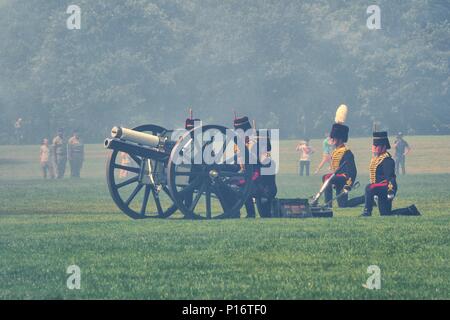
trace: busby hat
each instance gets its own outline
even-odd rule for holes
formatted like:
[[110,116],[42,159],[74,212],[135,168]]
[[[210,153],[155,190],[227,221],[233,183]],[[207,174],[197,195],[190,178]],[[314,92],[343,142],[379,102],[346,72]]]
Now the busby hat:
[[344,143],[348,141],[349,127],[345,125],[344,124],[346,120],[348,112],[348,110],[347,106],[342,104],[338,108],[336,112],[335,123],[334,123],[330,132],[330,138],[338,139],[342,139]]
[[236,130],[239,129],[246,131],[252,128],[252,127],[247,116],[243,116],[245,117],[235,118],[234,121],[234,127]]
[[373,145],[376,146],[380,146],[385,145],[386,147],[386,149],[390,149],[391,147],[388,137],[388,133],[386,131],[382,131],[380,132],[373,132]]

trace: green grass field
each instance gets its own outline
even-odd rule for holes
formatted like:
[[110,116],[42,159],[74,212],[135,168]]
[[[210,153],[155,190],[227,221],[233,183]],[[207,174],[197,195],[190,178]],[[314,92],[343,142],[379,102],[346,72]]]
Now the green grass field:
[[[407,137],[414,149],[408,160],[409,175],[398,177],[400,192],[393,206],[400,207],[415,203],[424,216],[418,217],[379,217],[377,211],[371,219],[358,218],[362,208],[336,209],[333,219],[277,219],[193,221],[176,219],[133,221],[123,214],[114,206],[107,190],[105,179],[106,152],[101,145],[89,145],[82,180],[43,181],[40,177],[37,146],[0,146],[0,299],[85,299],[89,298],[162,299],[450,299],[450,148],[448,136],[436,137]],[[283,141],[281,147],[281,170],[278,179],[279,197],[310,197],[320,186],[320,176],[296,177],[295,141]],[[358,160],[359,180],[363,186],[367,181],[367,170],[370,153],[370,139],[353,139],[350,144]],[[366,271],[369,264],[381,267],[381,290],[369,290],[362,287],[369,276]],[[68,290],[66,268],[73,263],[81,268],[81,290]],[[313,167],[320,157],[320,141],[312,141],[318,151],[313,160]]]

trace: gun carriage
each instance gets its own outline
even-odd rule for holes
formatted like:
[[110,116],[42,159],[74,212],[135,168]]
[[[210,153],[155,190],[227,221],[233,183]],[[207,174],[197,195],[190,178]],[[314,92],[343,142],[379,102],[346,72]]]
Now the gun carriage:
[[[235,137],[222,126],[216,125],[207,125],[198,127],[179,135],[175,132],[156,125],[149,124],[130,129],[115,126],[111,132],[111,138],[106,139],[104,143],[105,147],[112,150],[108,157],[107,168],[107,182],[110,193],[115,203],[122,211],[133,219],[154,218],[168,218],[178,211],[184,218],[197,219],[231,218],[237,214],[249,196],[252,184],[253,165],[227,158],[230,153],[228,148],[234,148]],[[212,163],[197,153],[208,151],[212,156],[217,155]],[[199,132],[202,138],[198,141],[193,137],[194,132]],[[129,158],[124,164],[120,161]]]

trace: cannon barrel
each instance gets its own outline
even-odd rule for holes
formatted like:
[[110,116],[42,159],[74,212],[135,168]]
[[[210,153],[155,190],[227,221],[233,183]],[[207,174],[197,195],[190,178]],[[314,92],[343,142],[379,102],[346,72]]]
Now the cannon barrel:
[[164,144],[166,138],[130,129],[116,126],[112,128],[111,133],[112,138],[115,138],[143,145],[150,147],[155,147],[155,148],[159,147]]
[[174,143],[165,137],[155,135],[117,126],[112,128],[111,133],[112,138],[105,139],[104,144],[105,148],[125,152],[129,154],[151,159],[160,160],[166,160],[170,154],[173,147]]

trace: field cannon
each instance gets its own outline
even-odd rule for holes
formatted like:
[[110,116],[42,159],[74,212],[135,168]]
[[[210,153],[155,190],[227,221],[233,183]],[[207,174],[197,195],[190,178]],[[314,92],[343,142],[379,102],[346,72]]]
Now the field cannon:
[[[104,144],[106,148],[111,150],[107,163],[107,182],[110,193],[115,203],[122,211],[133,219],[152,218],[165,218],[175,215],[191,219],[235,218],[249,196],[252,185],[253,164],[248,161],[240,161],[236,155],[235,149],[237,137],[224,127],[217,125],[198,126],[188,131],[168,130],[159,126],[150,124],[132,128],[114,127],[111,132],[111,137],[105,140]],[[211,161],[204,157],[205,153],[215,160]],[[197,134],[201,139],[196,139]]]

